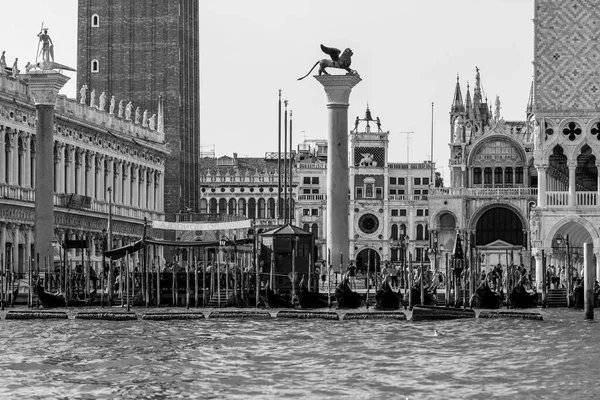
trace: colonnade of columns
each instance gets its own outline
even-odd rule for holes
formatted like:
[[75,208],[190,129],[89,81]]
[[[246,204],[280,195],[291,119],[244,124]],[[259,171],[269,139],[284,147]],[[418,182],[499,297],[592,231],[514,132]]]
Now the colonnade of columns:
[[113,188],[113,204],[128,206],[162,212],[164,208],[164,175],[161,170],[101,153],[77,147],[57,141],[55,145],[55,178],[54,189],[56,193],[70,193],[88,196],[101,201],[108,201],[107,188]]
[[27,189],[31,189],[34,185],[35,181],[35,137],[28,132],[18,130],[0,125],[0,185],[20,186]]

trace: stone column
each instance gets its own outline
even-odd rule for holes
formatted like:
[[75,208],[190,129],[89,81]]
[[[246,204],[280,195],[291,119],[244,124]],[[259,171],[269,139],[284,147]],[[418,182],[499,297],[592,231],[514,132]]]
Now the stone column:
[[534,253],[535,263],[536,288],[539,294],[540,293],[542,292],[542,284],[543,282],[542,277],[543,273],[542,256],[542,252],[536,249]]
[[164,174],[159,171],[157,171],[157,178],[156,178],[158,183],[157,196],[155,200],[157,205],[156,206],[156,210],[159,212],[164,212]]
[[148,195],[148,209],[150,210],[154,210],[154,170],[150,170],[148,174],[148,186],[147,188],[148,192],[147,197]]
[[576,197],[576,170],[577,164],[573,162],[569,162],[571,163],[568,163],[569,175],[569,207],[575,207],[577,202]]
[[74,156],[73,147],[70,145],[65,145],[64,161],[65,171],[65,193],[73,193],[74,185],[74,159],[73,161]]
[[86,162],[85,169],[85,195],[90,197],[95,198],[95,157],[94,152],[88,150],[85,153],[85,158]]
[[[4,126],[0,126],[0,184],[4,184],[7,183],[5,165],[6,167],[6,157],[7,155],[5,151],[6,148],[5,143],[5,135],[6,131]],[[0,255],[3,250],[4,249],[0,249]]]
[[113,200],[114,198],[114,203],[119,204],[123,204],[122,199],[122,192],[123,184],[121,175],[122,175],[122,160],[115,160],[113,164],[113,181],[114,185],[113,190],[114,195]]
[[131,166],[131,162],[124,162],[123,175],[123,204],[128,206],[132,204],[131,199],[131,172],[130,170]]
[[27,82],[35,103],[37,120],[36,129],[36,173],[37,181],[35,187],[35,250],[41,261],[46,258],[52,261],[53,253],[52,243],[53,237],[54,211],[53,207],[54,157],[53,149],[54,143],[54,111],[57,93],[70,78],[54,71],[44,70],[22,76]]
[[22,186],[29,189],[32,188],[31,175],[31,165],[32,161],[30,148],[31,150],[30,142],[32,138],[28,133],[23,135],[22,139],[23,143],[23,148],[24,152],[23,157],[23,161],[24,167],[22,172],[24,175],[22,180],[23,184]]
[[18,159],[17,136],[17,132],[13,129],[9,129],[9,145],[10,151],[7,155],[10,164],[9,171],[7,179],[7,183],[12,186],[16,186],[18,183]]
[[139,194],[140,200],[139,204],[141,209],[147,209],[146,204],[146,175],[147,167],[143,166],[140,167],[139,184]]
[[22,272],[21,266],[21,262],[19,253],[20,235],[20,225],[16,224],[12,224],[11,226],[13,241],[12,240],[13,252],[13,258],[14,272]]
[[94,161],[94,167],[95,183],[97,188],[96,191],[97,197],[96,195],[97,200],[101,201],[105,201],[106,197],[106,192],[105,194],[106,189],[104,186],[105,177],[104,166],[104,157],[101,153],[96,153]]
[[538,165],[536,166],[538,173],[538,207],[542,207],[546,205],[546,165]]
[[139,166],[136,164],[132,164],[131,175],[132,189],[131,198],[131,202],[132,206],[138,208],[139,206]]
[[349,98],[352,88],[360,82],[361,78],[357,75],[320,75],[315,77],[324,87],[327,97],[328,121],[328,148],[327,171],[327,246],[331,253],[331,260],[334,271],[339,272],[342,268],[339,255],[341,253],[347,255],[343,258],[348,260],[349,242],[349,203],[348,196],[349,184],[348,161],[348,114]]

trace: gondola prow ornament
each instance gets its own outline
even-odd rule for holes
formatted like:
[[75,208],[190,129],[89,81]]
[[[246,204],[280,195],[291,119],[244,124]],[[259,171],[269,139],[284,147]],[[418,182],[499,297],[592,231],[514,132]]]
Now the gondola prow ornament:
[[322,59],[316,62],[306,75],[297,80],[301,80],[307,77],[314,69],[319,64],[319,75],[326,74],[324,75],[329,75],[325,68],[335,68],[344,69],[351,75],[358,75],[357,71],[350,69],[351,59],[353,53],[351,49],[347,48],[342,53],[339,49],[327,47],[321,44],[320,46],[322,51],[330,56],[332,59]]

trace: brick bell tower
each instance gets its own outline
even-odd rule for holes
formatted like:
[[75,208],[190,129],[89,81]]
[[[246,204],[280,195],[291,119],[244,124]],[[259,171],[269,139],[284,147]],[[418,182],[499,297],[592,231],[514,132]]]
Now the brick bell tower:
[[199,121],[199,0],[78,0],[78,42],[77,87],[81,88],[84,84],[99,95],[104,91],[108,100],[114,95],[117,105],[122,99],[125,105],[131,100],[134,109],[147,110],[151,114],[158,114],[159,97],[162,99],[164,119],[163,124],[169,151],[165,169],[165,206],[166,220],[173,221],[177,212],[184,210],[199,212],[198,169],[200,133]]

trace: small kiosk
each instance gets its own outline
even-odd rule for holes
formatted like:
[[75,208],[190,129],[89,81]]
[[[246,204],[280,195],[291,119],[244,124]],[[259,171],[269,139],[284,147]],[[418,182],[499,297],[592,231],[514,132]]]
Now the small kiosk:
[[261,251],[261,260],[265,261],[262,267],[263,281],[266,279],[270,283],[270,287],[275,291],[284,292],[291,292],[291,282],[288,276],[294,271],[300,280],[305,275],[305,282],[308,284],[309,275],[314,274],[314,254],[311,254],[314,248],[314,238],[312,233],[305,231],[298,227],[290,224],[286,224],[260,234],[262,242]]

